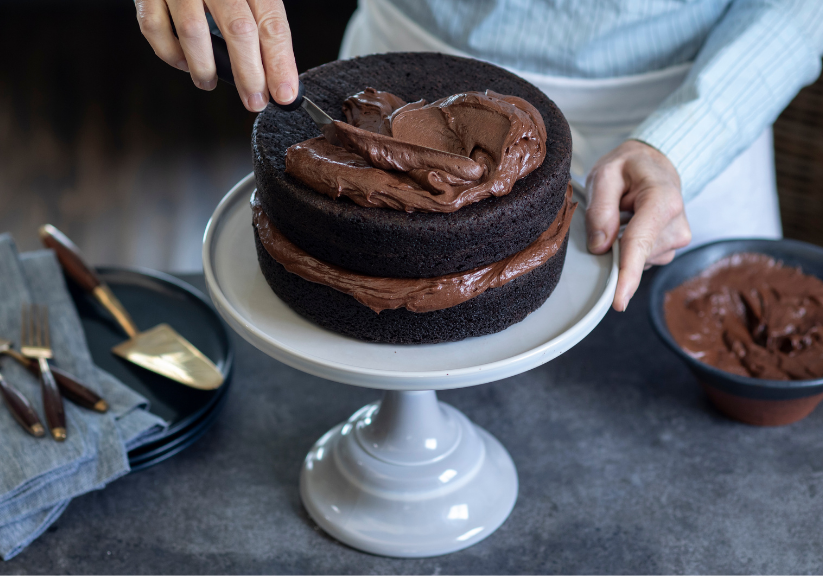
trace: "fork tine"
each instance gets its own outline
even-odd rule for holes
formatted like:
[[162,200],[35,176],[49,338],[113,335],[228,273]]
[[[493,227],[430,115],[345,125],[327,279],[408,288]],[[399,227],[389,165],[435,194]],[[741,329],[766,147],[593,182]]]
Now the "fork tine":
[[41,305],[42,317],[43,343],[45,348],[51,349],[50,340],[50,331],[49,320],[48,305]]
[[42,346],[40,328],[40,320],[39,316],[40,314],[39,305],[32,303],[31,306],[30,314],[32,331],[33,339],[34,340],[33,345],[39,348]]
[[35,333],[36,324],[35,319],[36,309],[34,305],[30,303],[27,307],[27,312],[28,324],[27,328],[29,337],[29,345],[35,347],[37,346],[36,339],[36,331]]
[[27,324],[28,320],[27,315],[27,310],[28,306],[25,302],[21,308],[21,346],[28,346],[28,335]]
[[46,321],[47,323],[46,312],[44,309],[43,305],[38,305],[38,335],[39,345],[42,347],[47,347],[46,341],[47,333],[46,335],[47,328]]
[[36,347],[37,345],[36,322],[36,305],[30,303],[27,309],[28,326],[29,334],[29,345]]
[[34,345],[39,348],[43,346],[43,337],[40,331],[40,304],[31,304],[31,325],[34,332]]

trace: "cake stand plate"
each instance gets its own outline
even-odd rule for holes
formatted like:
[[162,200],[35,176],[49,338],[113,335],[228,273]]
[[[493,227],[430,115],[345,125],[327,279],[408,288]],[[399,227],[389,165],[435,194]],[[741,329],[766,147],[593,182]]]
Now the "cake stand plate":
[[616,251],[598,256],[587,253],[583,209],[574,214],[563,274],[551,297],[525,320],[497,334],[451,343],[428,345],[396,345],[367,343],[325,330],[296,314],[272,292],[259,269],[253,238],[249,198],[256,185],[252,173],[235,186],[219,204],[206,229],[203,251],[204,273],[216,309],[234,330],[263,352],[301,371],[337,382],[385,390],[383,400],[363,408],[319,439],[306,457],[300,477],[300,494],[311,517],[330,535],[353,547],[380,555],[403,557],[435,556],[465,548],[488,536],[506,520],[517,498],[517,474],[510,456],[498,441],[451,406],[438,402],[434,391],[482,384],[517,375],[557,357],[583,339],[606,314],[614,297],[618,271]]

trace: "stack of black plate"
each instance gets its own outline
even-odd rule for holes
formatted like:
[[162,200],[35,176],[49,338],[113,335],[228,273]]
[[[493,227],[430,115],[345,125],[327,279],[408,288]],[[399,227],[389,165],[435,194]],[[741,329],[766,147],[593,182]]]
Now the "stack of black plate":
[[169,428],[150,442],[129,452],[129,460],[133,471],[144,469],[175,455],[198,440],[214,422],[225,404],[231,382],[233,352],[226,328],[205,296],[193,287],[171,276],[154,271],[118,268],[102,268],[97,271],[130,313],[139,328],[147,329],[166,322],[214,362],[225,378],[223,385],[216,390],[204,391],[185,386],[125,361],[111,353],[111,347],[127,339],[121,329],[93,299],[67,280],[69,288],[81,318],[92,356],[96,364],[148,399],[151,404],[151,412],[169,422]]

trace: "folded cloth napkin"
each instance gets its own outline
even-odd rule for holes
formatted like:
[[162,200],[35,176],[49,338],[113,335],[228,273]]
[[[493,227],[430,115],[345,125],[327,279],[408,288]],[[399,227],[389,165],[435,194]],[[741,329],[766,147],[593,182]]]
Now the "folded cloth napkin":
[[[10,235],[0,235],[0,337],[12,340],[19,345],[21,307],[23,303],[48,304],[51,341],[55,363],[107,400],[111,409],[104,414],[83,409],[68,401],[64,403],[68,434],[66,441],[59,443],[48,437],[38,439],[29,435],[19,426],[5,407],[0,408],[0,557],[7,560],[15,556],[57,519],[73,497],[98,489],[129,472],[127,452],[161,433],[168,424],[149,412],[147,400],[92,363],[79,317],[67,290],[57,261],[52,251],[40,251],[19,255]],[[39,381],[12,359],[2,358],[0,367],[6,379],[28,398],[40,416],[44,418]]]

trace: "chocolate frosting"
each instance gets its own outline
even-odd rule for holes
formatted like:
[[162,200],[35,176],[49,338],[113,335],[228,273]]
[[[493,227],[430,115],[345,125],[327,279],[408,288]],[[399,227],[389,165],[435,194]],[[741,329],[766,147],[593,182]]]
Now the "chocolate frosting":
[[545,158],[547,133],[540,113],[524,99],[491,92],[467,92],[443,98],[430,104],[423,100],[408,104],[393,94],[368,88],[344,101],[343,108],[347,123],[337,121],[338,135],[343,147],[332,145],[322,136],[291,146],[286,152],[286,172],[314,189],[335,199],[345,195],[360,206],[389,208],[411,212],[453,212],[468,204],[493,196],[502,196],[509,193],[517,180],[527,175],[541,164]]
[[665,299],[665,317],[670,332],[678,344],[691,356],[725,371],[740,375],[773,380],[803,380],[823,377],[823,281],[813,276],[804,275],[799,268],[789,268],[763,254],[741,253],[724,258],[696,277],[667,293]]
[[437,277],[419,279],[374,277],[355,273],[316,259],[286,239],[274,226],[264,211],[256,193],[252,197],[253,221],[261,241],[267,252],[288,271],[309,281],[326,285],[351,296],[377,313],[386,309],[405,308],[413,312],[426,312],[448,308],[478,296],[488,289],[498,287],[544,264],[559,251],[567,235],[577,203],[572,201],[572,187],[569,183],[564,203],[553,223],[527,248],[498,262],[464,272]]

